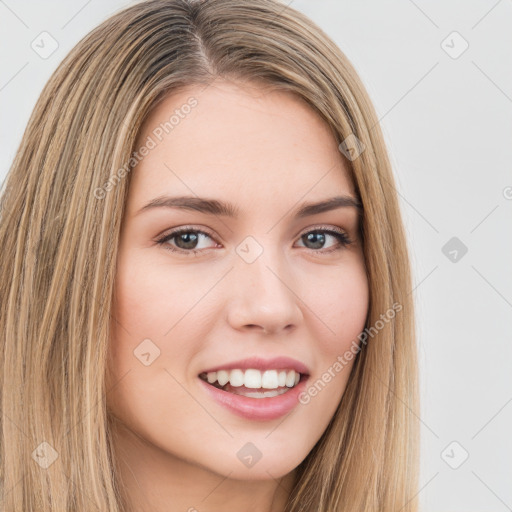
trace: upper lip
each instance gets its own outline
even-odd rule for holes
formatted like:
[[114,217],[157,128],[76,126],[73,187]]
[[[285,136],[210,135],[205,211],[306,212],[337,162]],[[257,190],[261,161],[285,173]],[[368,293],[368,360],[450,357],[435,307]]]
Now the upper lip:
[[292,358],[285,356],[280,356],[273,358],[267,359],[259,357],[254,357],[236,361],[228,362],[203,370],[201,373],[208,373],[221,370],[242,369],[257,369],[261,371],[273,369],[292,369],[301,374],[309,375],[309,370],[306,365]]

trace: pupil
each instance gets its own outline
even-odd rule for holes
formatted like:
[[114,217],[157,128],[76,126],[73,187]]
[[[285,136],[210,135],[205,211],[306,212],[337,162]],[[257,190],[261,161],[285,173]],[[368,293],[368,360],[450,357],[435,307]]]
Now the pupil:
[[313,248],[321,248],[325,242],[325,235],[322,233],[313,232],[306,235],[305,235],[308,241],[313,243],[314,245],[316,242],[316,246]]
[[[181,248],[186,249],[191,249],[195,247],[196,246],[198,237],[197,234],[185,233],[181,233],[183,234],[179,235],[176,241],[178,246]],[[185,245],[183,247],[182,243],[183,241]]]

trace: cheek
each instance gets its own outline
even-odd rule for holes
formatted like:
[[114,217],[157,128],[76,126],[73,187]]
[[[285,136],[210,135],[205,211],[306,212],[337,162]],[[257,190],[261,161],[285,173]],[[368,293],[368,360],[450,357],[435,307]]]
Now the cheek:
[[[168,415],[174,413],[185,416],[182,411],[192,411],[190,397],[179,384],[184,382],[183,374],[188,362],[198,348],[191,343],[180,342],[187,339],[187,324],[190,328],[191,307],[198,299],[199,291],[177,266],[173,268],[165,267],[129,250],[120,254],[117,268],[111,337],[108,356],[110,373],[107,382],[112,391],[108,395],[109,408],[119,418],[149,439],[152,434],[146,430],[149,425],[168,425]],[[159,433],[164,439],[165,433]]]
[[128,250],[126,256],[120,259],[117,271],[115,315],[120,324],[135,337],[144,337],[164,340],[180,327],[180,323],[205,292],[200,285],[202,281],[181,265],[170,265],[151,257],[149,253],[145,255],[130,254]]
[[315,291],[303,299],[309,307],[309,320],[315,343],[314,354],[316,372],[309,381],[304,391],[299,398],[304,416],[308,418],[316,418],[316,421],[304,422],[303,429],[308,439],[318,440],[331,420],[344,394],[357,354],[358,336],[364,328],[368,310],[369,292],[368,282],[364,266],[360,260],[350,265],[340,266],[336,269],[328,269],[330,274],[321,273],[313,280],[310,275],[307,280],[310,285],[315,281],[319,288],[301,288]]
[[[163,379],[164,383],[159,389],[173,389],[176,384],[167,371],[175,375],[182,383],[190,361],[202,348],[207,332],[207,325],[211,320],[214,303],[204,298],[212,284],[212,276],[190,271],[185,265],[171,265],[151,254],[140,254],[140,251],[128,249],[120,252],[117,269],[114,300],[111,339],[109,346],[109,366],[116,381],[130,371],[130,380],[140,378],[142,388],[152,379]],[[145,367],[139,357],[149,352],[151,363]]]
[[369,305],[369,288],[368,281],[364,266],[360,260],[349,266],[342,267],[336,272],[317,281],[317,284],[321,284],[315,292],[310,295],[310,308],[314,313],[321,327],[321,332],[326,334],[321,336],[322,347],[320,353],[328,354],[331,358],[345,350],[364,328]]

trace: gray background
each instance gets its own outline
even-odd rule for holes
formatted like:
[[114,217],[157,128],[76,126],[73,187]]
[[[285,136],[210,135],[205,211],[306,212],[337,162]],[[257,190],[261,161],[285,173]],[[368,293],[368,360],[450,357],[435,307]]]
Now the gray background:
[[[423,511],[500,512],[512,509],[512,380],[511,376],[512,346],[510,335],[512,306],[511,243],[512,176],[510,172],[512,131],[512,1],[456,1],[366,0],[360,1],[294,0],[291,5],[314,19],[336,42],[357,68],[377,110],[390,152],[413,260],[421,365],[422,409],[414,412],[422,422],[422,468],[419,495]],[[3,182],[39,93],[55,67],[82,36],[114,12],[131,3],[122,0],[52,1],[48,2],[0,0],[0,108],[0,177]],[[58,43],[58,49],[44,59],[30,45],[40,44],[44,30]],[[43,47],[52,49],[49,38]]]

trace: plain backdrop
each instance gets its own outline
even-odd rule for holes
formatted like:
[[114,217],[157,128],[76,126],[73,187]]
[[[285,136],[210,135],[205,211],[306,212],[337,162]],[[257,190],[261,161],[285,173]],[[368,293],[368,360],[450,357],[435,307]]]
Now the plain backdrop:
[[[374,103],[388,144],[412,257],[421,367],[421,411],[410,411],[422,420],[422,459],[420,501],[424,512],[501,512],[512,509],[512,341],[510,336],[512,313],[511,241],[512,225],[512,0],[489,1],[335,0],[285,0],[289,4],[309,16],[337,43],[357,69]],[[0,0],[0,180],[5,178],[34,104],[51,73],[80,38],[113,13],[131,3],[123,0],[54,1]],[[42,36],[48,39],[47,51],[58,45],[51,55],[40,55],[34,48]]]

